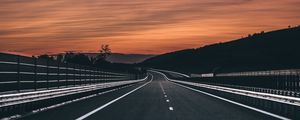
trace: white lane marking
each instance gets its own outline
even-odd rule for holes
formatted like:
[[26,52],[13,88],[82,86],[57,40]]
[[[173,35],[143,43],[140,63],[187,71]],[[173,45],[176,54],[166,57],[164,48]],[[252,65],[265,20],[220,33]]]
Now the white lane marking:
[[100,110],[101,110],[106,107],[115,102],[123,98],[139,89],[145,86],[151,82],[152,82],[153,78],[153,75],[149,74],[152,76],[150,81],[142,85],[137,88],[136,88],[133,90],[115,99],[101,106],[96,109],[95,109],[92,111],[76,119],[77,120],[82,120],[99,111]]
[[[291,119],[278,115],[272,113],[256,108],[240,103],[224,98],[218,96],[202,91],[186,86],[176,83],[172,82],[173,83],[180,86],[191,90],[194,91],[205,94],[212,97],[222,100],[223,100],[236,105],[250,109],[263,114],[267,115],[283,120],[291,120]],[[165,79],[169,81],[169,79],[164,73],[156,71],[151,71],[157,73],[158,73],[164,76]]]
[[[160,87],[163,93],[165,98],[167,98],[167,96],[163,87],[160,81],[159,83]],[[169,110],[172,111],[175,109],[173,107],[169,107]],[[166,99],[166,102],[169,103],[171,101],[168,99]]]
[[283,120],[291,120],[291,119],[281,116],[265,111],[260,109],[256,108],[240,103],[224,98],[218,96],[202,91],[186,86],[179,84],[175,83],[173,83],[177,85],[191,90],[194,91],[210,96],[221,100],[229,102],[236,105],[250,109],[264,114],[277,118]]
[[159,83],[160,87],[163,93],[165,94],[165,91],[160,81]]

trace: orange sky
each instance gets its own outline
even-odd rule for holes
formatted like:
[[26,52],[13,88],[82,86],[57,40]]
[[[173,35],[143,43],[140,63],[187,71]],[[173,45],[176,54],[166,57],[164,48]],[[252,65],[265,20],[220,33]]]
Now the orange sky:
[[113,52],[126,53],[155,54],[159,54],[187,48],[194,48],[209,44],[236,39],[254,32],[275,30],[273,29],[287,28],[288,25],[296,25],[300,24],[300,0],[162,0],[61,0],[0,0],[0,51],[5,52],[21,52],[27,54],[55,53],[69,51],[95,52],[99,48],[100,44],[110,44]]

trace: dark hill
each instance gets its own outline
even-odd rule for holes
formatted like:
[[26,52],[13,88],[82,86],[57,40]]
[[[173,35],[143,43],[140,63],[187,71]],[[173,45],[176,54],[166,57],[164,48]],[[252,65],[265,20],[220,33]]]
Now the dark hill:
[[300,68],[300,26],[292,28],[279,30],[265,33],[263,32],[254,34],[247,37],[236,40],[229,42],[210,45],[195,49],[190,49],[179,51],[174,52],[161,55],[148,59],[141,64],[144,66],[172,70],[190,73],[197,73],[220,72],[249,71],[254,70],[281,69]]

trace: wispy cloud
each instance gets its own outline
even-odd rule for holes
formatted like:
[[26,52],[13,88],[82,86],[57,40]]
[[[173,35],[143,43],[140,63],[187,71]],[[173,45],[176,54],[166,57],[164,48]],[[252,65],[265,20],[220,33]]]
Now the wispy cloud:
[[110,44],[114,52],[158,54],[186,48],[192,48],[241,37],[251,33],[263,30],[267,31],[271,30],[299,24],[300,18],[300,4],[299,0],[264,0],[266,1],[257,0],[154,0],[56,0],[46,1],[42,0],[0,0],[0,51],[19,51],[31,54],[52,53],[70,50],[87,51],[95,51],[98,49],[100,42]]

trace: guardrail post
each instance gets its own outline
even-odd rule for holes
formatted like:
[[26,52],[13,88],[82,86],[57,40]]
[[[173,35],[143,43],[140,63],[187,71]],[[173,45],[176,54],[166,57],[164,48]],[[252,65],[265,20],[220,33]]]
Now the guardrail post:
[[91,84],[92,79],[91,78],[91,74],[92,72],[90,68],[88,66],[87,68],[89,72],[88,73],[88,84]]
[[60,63],[58,61],[57,67],[58,71],[57,69],[57,78],[58,78],[57,80],[58,84],[57,82],[57,87],[60,88]]
[[82,68],[80,64],[79,66],[79,81],[80,85],[79,83],[80,87],[82,84]]
[[278,75],[275,75],[277,84],[276,87],[277,90],[280,90],[280,79]]
[[288,76],[286,75],[284,75],[284,79],[285,83],[284,86],[285,84],[284,89],[285,90],[289,90],[288,86],[289,86]]
[[91,82],[92,85],[94,82],[94,80],[93,75],[94,77],[93,73],[94,75],[94,70],[95,69],[91,68],[91,73],[90,74],[91,78],[90,76]]
[[83,72],[83,77],[84,79],[83,82],[84,80],[83,84],[86,85],[86,70],[84,66],[82,66],[83,70],[82,68]]
[[76,80],[77,76],[76,78],[77,71],[76,70],[76,66],[77,65],[73,64],[73,81],[74,79],[73,83],[75,87],[76,85]]
[[83,84],[84,86],[86,83],[86,71],[85,66],[82,66],[82,76],[83,80],[82,78]]
[[96,77],[96,83],[99,83],[99,78],[98,80],[99,76],[99,70],[100,69],[96,68],[96,74],[95,79]]
[[34,58],[34,89],[36,92],[37,88],[37,58]]
[[17,77],[18,75],[17,84],[18,88],[17,86],[17,91],[20,92],[21,86],[20,79],[21,81],[20,70],[20,56],[17,56]]
[[49,59],[47,59],[46,64],[46,86],[48,90],[49,88]]
[[92,82],[92,84],[95,83],[94,74],[95,74],[95,70],[96,69],[92,68],[91,76]]
[[96,75],[97,71],[97,68],[94,68],[93,76],[94,82],[95,83],[97,83]]
[[296,81],[297,86],[296,84],[297,88],[296,87],[297,90],[295,91],[299,92],[300,90],[300,78],[299,74],[297,74]]
[[66,63],[66,75],[65,78],[66,76],[65,84],[67,88],[68,85],[68,71],[69,73],[68,63]]
[[293,75],[291,75],[290,79],[291,77],[291,83],[292,89],[291,87],[292,91],[293,91],[297,90],[295,88],[295,76]]
[[98,82],[97,79],[97,68],[94,68],[94,75],[93,73],[94,77],[93,76],[94,79],[94,83],[96,84]]
[[89,81],[88,83],[89,76],[89,72],[86,66],[85,67],[85,84],[88,85]]
[[293,78],[294,89],[292,90],[297,91],[297,86],[298,88],[297,83],[298,85],[297,77],[298,79],[297,75],[294,75]]

